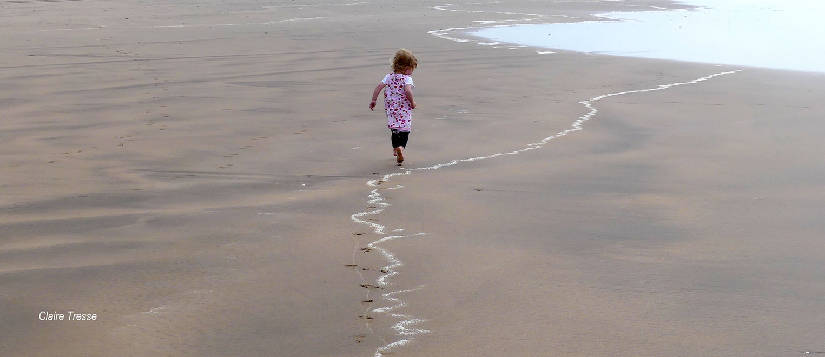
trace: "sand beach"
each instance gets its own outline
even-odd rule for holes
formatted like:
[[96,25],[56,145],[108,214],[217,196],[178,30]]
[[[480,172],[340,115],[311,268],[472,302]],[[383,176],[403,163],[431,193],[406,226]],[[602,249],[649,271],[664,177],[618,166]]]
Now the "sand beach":
[[[825,172],[822,144],[825,86],[823,73],[558,51],[490,41],[465,34],[471,28],[519,22],[553,23],[595,20],[600,12],[691,8],[666,0],[469,2],[295,1],[192,2],[67,0],[0,1],[0,189],[0,356],[799,356],[825,352],[824,222]],[[389,70],[389,59],[399,47],[410,48],[421,61],[414,74],[417,108],[404,166],[396,167],[382,110],[368,110],[370,92]]]

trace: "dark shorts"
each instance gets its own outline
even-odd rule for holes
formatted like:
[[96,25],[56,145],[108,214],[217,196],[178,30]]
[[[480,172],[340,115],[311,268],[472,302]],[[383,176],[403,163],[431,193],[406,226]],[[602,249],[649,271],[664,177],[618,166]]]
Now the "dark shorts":
[[396,129],[391,129],[391,140],[393,148],[401,147],[405,148],[408,140],[409,132],[400,131]]

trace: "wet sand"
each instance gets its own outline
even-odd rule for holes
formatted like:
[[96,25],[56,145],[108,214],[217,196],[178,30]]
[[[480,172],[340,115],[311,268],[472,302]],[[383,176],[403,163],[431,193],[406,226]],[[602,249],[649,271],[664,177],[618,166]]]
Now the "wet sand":
[[[110,3],[91,1],[3,2],[0,80],[2,174],[0,184],[0,352],[1,356],[229,356],[368,356],[380,351],[409,356],[712,355],[782,356],[824,351],[822,253],[818,239],[825,231],[820,215],[825,171],[819,144],[825,87],[820,74],[564,53],[538,55],[533,48],[498,48],[440,38],[427,32],[520,16],[501,12],[584,17],[595,11],[670,6],[668,2],[509,2],[432,8],[444,4],[324,3]],[[397,47],[411,48],[422,62],[415,74],[417,108],[405,168],[415,168],[516,150],[565,129],[589,110],[578,102],[602,95],[689,81],[723,71],[742,71],[664,90],[615,96],[592,103],[599,111],[577,131],[551,141],[539,149],[397,176],[372,188],[366,183],[396,172],[381,114],[366,109],[371,89],[386,72],[388,58]],[[40,311],[97,313],[98,321],[39,321]],[[378,246],[399,261],[392,276],[378,282],[387,263]],[[379,214],[359,216],[376,226],[356,223],[350,216],[383,208]],[[395,239],[363,248],[385,236],[425,234]],[[379,348],[402,339],[410,343],[384,351]],[[392,327],[404,320],[418,319],[400,331]],[[374,188],[384,201],[367,203]],[[405,23],[388,37],[386,28]],[[400,303],[393,311],[374,310]]]

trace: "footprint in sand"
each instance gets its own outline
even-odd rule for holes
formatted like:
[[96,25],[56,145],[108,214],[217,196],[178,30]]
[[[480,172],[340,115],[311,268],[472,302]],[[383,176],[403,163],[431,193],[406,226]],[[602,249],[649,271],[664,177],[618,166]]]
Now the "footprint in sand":
[[[78,150],[74,150],[63,152],[62,155],[62,159],[65,160],[71,159],[76,157],[80,154],[83,153],[83,149],[76,149]],[[52,164],[55,163],[60,160],[51,160],[46,163]],[[97,149],[97,147],[92,147],[93,149]]]

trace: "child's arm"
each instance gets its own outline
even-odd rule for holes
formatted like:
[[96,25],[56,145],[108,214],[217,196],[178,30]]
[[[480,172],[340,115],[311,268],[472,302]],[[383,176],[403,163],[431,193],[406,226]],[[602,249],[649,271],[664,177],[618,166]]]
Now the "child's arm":
[[386,85],[383,83],[379,83],[376,87],[373,93],[372,99],[369,105],[370,110],[374,110],[378,96],[380,92]]
[[406,86],[405,84],[405,93],[406,97],[410,103],[411,110],[416,108],[416,104],[414,100],[412,89],[412,85],[407,84]]

